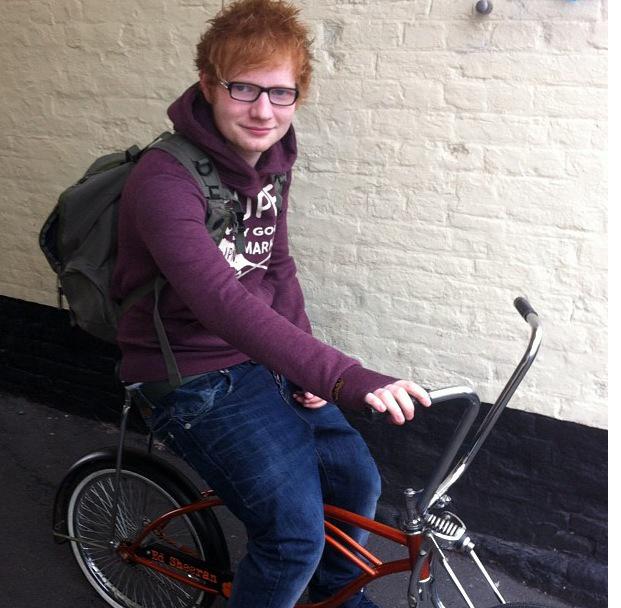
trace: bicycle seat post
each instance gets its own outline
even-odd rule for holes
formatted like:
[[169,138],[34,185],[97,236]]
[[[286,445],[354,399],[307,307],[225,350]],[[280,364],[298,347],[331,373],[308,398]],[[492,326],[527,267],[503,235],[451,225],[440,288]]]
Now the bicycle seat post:
[[120,488],[122,460],[128,418],[132,402],[132,390],[136,385],[125,386],[125,396],[121,415],[120,434],[116,458],[116,465],[114,491],[112,510],[111,533],[111,542],[114,541],[118,511],[118,504]]

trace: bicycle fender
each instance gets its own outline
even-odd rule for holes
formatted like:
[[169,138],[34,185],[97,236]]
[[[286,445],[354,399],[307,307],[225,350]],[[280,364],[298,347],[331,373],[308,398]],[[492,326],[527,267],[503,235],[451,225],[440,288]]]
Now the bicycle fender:
[[[85,455],[72,465],[59,485],[56,492],[53,509],[53,532],[68,535],[68,528],[65,514],[67,509],[70,491],[79,478],[83,475],[85,470],[98,463],[109,462],[114,468],[116,465],[117,447],[111,447],[98,450]],[[200,498],[200,492],[194,483],[179,470],[162,458],[135,449],[127,448],[123,450],[123,463],[129,463],[155,469],[159,475],[165,475],[189,496]],[[67,539],[54,535],[55,543],[61,544],[66,543]]]

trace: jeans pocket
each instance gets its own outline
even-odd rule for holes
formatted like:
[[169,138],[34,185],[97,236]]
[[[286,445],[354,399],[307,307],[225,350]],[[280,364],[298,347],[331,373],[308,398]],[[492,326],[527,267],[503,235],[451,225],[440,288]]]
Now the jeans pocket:
[[204,416],[212,410],[217,403],[231,392],[232,388],[231,376],[228,369],[204,374],[190,382],[179,387],[164,398],[163,405],[168,405],[171,420],[181,424],[187,429],[194,425]]

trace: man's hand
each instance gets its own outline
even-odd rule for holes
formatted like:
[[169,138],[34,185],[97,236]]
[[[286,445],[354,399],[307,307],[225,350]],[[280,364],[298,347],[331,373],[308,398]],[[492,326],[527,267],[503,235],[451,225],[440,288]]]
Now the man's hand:
[[414,405],[411,396],[422,405],[427,407],[431,405],[431,401],[426,391],[414,382],[403,380],[399,380],[375,391],[366,395],[365,402],[378,412],[386,412],[390,417],[390,421],[395,424],[402,425],[407,420],[411,420],[414,416]]
[[293,393],[294,398],[303,406],[310,409],[316,409],[324,406],[327,402],[319,397],[309,392],[300,392],[302,391]]

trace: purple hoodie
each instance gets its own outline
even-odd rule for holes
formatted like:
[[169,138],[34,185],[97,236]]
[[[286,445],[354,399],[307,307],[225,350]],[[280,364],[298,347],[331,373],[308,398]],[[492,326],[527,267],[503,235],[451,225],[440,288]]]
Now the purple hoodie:
[[[362,407],[365,394],[395,379],[363,368],[357,361],[312,337],[293,258],[289,255],[287,229],[288,191],[297,150],[293,128],[274,146],[262,154],[255,168],[250,166],[227,143],[214,125],[210,107],[195,84],[170,106],[168,113],[176,130],[206,151],[215,163],[223,184],[238,193],[246,205],[246,250],[236,257],[232,243],[227,237],[217,246],[205,228],[206,202],[197,183],[175,158],[160,150],[150,150],[141,159],[125,185],[120,207],[118,258],[113,278],[113,297],[122,298],[160,273],[169,281],[160,298],[160,313],[182,377],[220,369],[252,359],[283,375],[305,390],[345,406]],[[159,381],[168,378],[153,323],[153,297],[149,295],[126,311],[119,324],[118,340],[123,354],[121,377],[126,381]],[[282,209],[277,213],[271,175],[287,173]]]

